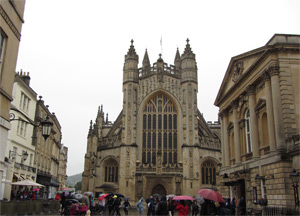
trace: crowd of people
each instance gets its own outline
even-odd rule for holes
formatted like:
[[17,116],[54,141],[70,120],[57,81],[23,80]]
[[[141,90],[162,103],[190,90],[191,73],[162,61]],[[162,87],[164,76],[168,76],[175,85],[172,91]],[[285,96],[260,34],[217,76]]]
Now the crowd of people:
[[[211,200],[206,199],[184,200],[175,200],[171,198],[167,199],[166,195],[160,198],[151,196],[145,200],[143,197],[137,202],[135,206],[138,212],[139,216],[145,215],[150,216],[162,215],[163,216],[171,216],[175,215],[181,216],[216,215],[246,215],[246,204],[244,199],[245,198],[241,197],[238,202],[234,197],[230,199],[226,199],[224,203],[220,202],[215,202]],[[105,197],[100,197],[97,201],[99,202],[94,201],[94,194],[84,194],[80,201],[85,204],[88,208],[91,215],[96,215],[121,216],[122,212],[121,210],[123,209],[125,216],[128,215],[128,211],[131,206],[128,199],[113,194]],[[64,191],[62,194],[58,193],[54,200],[60,201],[62,210],[66,207],[66,199],[74,199],[74,195],[70,194],[65,195]]]
[[246,205],[245,201],[242,196],[238,202],[234,199],[236,198],[229,199],[224,203],[219,202],[215,202],[211,200],[205,199],[199,201],[196,199],[192,201],[188,200],[178,200],[168,199],[168,201],[164,195],[160,200],[156,197],[151,196],[147,199],[141,198],[136,205],[136,207],[139,213],[139,216],[143,215],[144,211],[143,202],[145,201],[147,205],[147,216],[165,215],[171,216],[176,215],[181,216],[214,215],[246,215]]
[[38,189],[30,188],[25,187],[27,188],[19,188],[18,190],[16,189],[12,189],[11,194],[11,200],[30,200],[43,199],[47,199],[48,195],[48,193],[49,192]]

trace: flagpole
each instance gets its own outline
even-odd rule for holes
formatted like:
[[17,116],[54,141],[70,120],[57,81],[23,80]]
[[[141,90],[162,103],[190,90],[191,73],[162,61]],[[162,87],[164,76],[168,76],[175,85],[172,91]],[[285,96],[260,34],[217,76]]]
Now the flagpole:
[[162,34],[161,37],[160,41],[161,51],[161,55],[163,55],[162,42]]

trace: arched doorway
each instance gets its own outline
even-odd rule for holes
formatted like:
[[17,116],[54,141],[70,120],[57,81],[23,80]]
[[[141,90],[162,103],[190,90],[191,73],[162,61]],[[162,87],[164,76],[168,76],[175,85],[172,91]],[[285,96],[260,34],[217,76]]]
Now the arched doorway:
[[161,184],[157,184],[159,185],[154,186],[152,190],[152,195],[159,194],[161,196],[166,195],[166,189]]

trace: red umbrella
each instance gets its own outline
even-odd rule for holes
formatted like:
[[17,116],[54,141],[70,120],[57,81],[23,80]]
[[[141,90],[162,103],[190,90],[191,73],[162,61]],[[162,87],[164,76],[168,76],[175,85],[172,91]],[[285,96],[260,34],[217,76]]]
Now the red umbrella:
[[202,196],[205,200],[206,199],[212,200],[218,202],[225,202],[221,194],[216,191],[215,191],[211,189],[200,189],[198,192],[198,194]]
[[184,195],[180,196],[175,196],[171,199],[176,200],[194,200],[194,198],[190,196],[187,196]]

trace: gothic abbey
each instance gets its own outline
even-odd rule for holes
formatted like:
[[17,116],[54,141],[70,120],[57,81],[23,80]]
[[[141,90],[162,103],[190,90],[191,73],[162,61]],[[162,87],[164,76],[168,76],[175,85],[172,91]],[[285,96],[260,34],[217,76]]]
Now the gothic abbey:
[[136,52],[132,40],[129,50],[125,57],[125,61],[123,69],[123,107],[117,119],[112,123],[105,118],[102,106],[99,108],[95,123],[91,121],[87,144],[87,151],[85,155],[85,165],[82,180],[82,192],[91,191],[96,194],[102,192],[118,192],[126,195],[133,201],[142,197],[148,197],[153,194],[167,195],[174,194],[196,195],[198,189],[208,187],[216,187],[218,166],[221,162],[220,124],[218,122],[212,123],[207,123],[197,108],[198,78],[196,61],[188,40],[184,52],[180,55],[178,48],[175,56],[174,65],[169,65],[165,63],[160,55],[157,61],[151,66],[147,51],[145,53],[141,68],[138,67],[139,57]]

